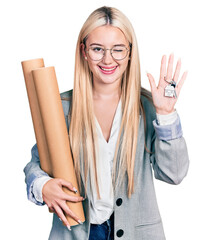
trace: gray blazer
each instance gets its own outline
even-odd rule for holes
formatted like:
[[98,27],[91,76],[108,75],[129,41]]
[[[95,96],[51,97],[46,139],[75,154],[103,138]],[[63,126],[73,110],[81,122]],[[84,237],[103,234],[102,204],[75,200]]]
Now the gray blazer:
[[[171,184],[179,184],[186,175],[188,170],[189,162],[185,140],[182,136],[182,131],[179,117],[173,124],[165,126],[159,126],[156,121],[156,115],[155,110],[151,102],[146,97],[142,96],[141,99],[145,111],[147,124],[146,129],[146,136],[144,137],[144,130],[143,117],[140,115],[137,149],[136,153],[134,173],[135,181],[135,192],[128,200],[127,193],[127,186],[128,180],[126,175],[125,175],[123,184],[117,188],[114,194],[114,211],[115,215],[114,224],[114,239],[131,240],[135,240],[139,239],[146,240],[164,240],[165,236],[155,194],[152,169],[153,169],[155,178]],[[73,231],[68,231],[59,219],[55,213],[53,217],[53,223],[49,238],[51,240],[87,240],[89,236],[90,226],[90,220],[89,216],[90,202],[88,198],[83,203],[84,212],[86,221],[81,225],[71,227]],[[40,168],[40,163],[36,144],[32,149],[32,159],[26,166],[24,170],[26,177],[28,199],[40,205],[42,204],[35,200],[31,190],[32,189],[34,180],[38,177],[46,175]],[[61,100],[68,129],[70,120],[68,114],[71,108],[72,90],[61,94],[62,98],[70,98],[70,100]],[[151,154],[144,150],[144,138],[147,146],[153,153]],[[84,186],[80,195],[85,196]],[[84,179],[82,175],[82,180]],[[121,148],[121,140],[120,145]]]

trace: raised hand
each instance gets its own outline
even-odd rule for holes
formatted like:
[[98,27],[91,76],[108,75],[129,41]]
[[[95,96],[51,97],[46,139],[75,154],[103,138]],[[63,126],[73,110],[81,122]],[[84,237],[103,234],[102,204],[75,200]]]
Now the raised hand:
[[[160,77],[159,82],[157,87],[153,76],[149,73],[147,73],[148,78],[150,83],[153,101],[155,107],[158,114],[164,114],[162,115],[168,114],[174,111],[174,108],[182,87],[187,76],[187,72],[184,72],[180,80],[181,81],[178,81],[181,67],[181,60],[179,59],[177,63],[175,71],[173,76],[172,78],[173,70],[173,66],[174,56],[172,53],[169,57],[168,65],[166,74],[166,57],[165,55],[162,57],[160,71]],[[165,89],[165,87],[169,85],[168,81],[169,82],[173,81],[172,80],[176,82],[176,88],[175,86],[176,96],[178,97],[167,97],[164,95]]]

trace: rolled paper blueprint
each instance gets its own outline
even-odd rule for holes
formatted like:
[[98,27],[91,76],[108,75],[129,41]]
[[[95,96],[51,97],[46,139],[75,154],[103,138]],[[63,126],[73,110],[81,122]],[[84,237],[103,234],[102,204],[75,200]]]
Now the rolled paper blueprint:
[[[32,71],[37,96],[42,118],[49,152],[51,162],[51,166],[53,177],[60,178],[64,179],[72,183],[78,190],[78,186],[72,157],[71,152],[69,139],[61,100],[58,86],[54,67],[47,67],[33,70]],[[86,221],[85,220],[82,204],[82,202],[67,202],[68,207],[77,215],[82,222]],[[66,215],[68,221],[71,226],[79,224],[75,220],[70,217],[71,216]],[[71,191],[64,187],[63,190],[68,194],[72,196],[80,196],[79,192],[75,193]]]
[[31,113],[34,128],[35,134],[39,155],[40,160],[41,168],[51,176],[52,176],[52,172],[51,170],[49,153],[45,135],[42,119],[36,93],[32,74],[32,70],[38,68],[44,67],[44,62],[42,58],[38,59],[35,59],[21,62],[23,70],[26,87]]

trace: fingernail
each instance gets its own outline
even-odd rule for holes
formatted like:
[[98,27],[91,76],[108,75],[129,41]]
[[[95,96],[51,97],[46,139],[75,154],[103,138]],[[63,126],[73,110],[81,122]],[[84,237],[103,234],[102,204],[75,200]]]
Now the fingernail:
[[76,188],[74,186],[73,189],[75,192],[76,194],[78,192]]
[[62,221],[60,217],[59,219],[61,221]]
[[70,232],[71,230],[71,228],[68,224],[67,228]]
[[86,200],[86,198],[83,198],[82,201]]
[[78,220],[79,225],[80,224],[82,224],[84,223],[80,220]]

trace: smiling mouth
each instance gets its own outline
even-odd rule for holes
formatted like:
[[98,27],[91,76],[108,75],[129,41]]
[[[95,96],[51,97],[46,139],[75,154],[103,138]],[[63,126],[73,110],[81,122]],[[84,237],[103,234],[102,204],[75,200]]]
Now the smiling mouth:
[[118,66],[113,67],[109,68],[104,67],[100,66],[98,66],[102,73],[103,72],[105,74],[110,74],[114,73]]

